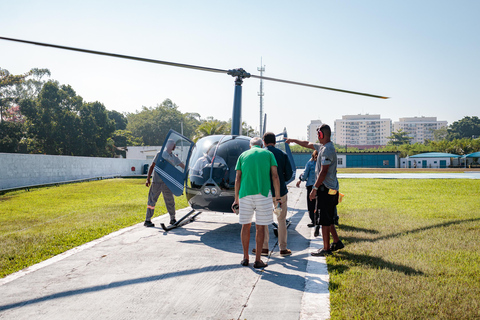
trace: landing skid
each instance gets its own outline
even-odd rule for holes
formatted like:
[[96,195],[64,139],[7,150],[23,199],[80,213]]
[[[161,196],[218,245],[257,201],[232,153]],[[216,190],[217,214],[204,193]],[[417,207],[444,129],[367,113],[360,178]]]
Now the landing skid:
[[[276,237],[278,238],[278,227],[277,223],[273,222],[272,224],[274,228],[273,231]],[[287,229],[289,227],[291,223],[291,219],[286,219],[286,225]]]
[[[192,216],[193,213],[195,213],[195,210],[193,209],[176,222],[175,223],[168,226],[167,226],[163,223],[161,223],[161,227],[167,232],[189,222],[193,222],[198,215],[202,213],[200,212],[198,212]],[[185,221],[188,219],[190,221]]]

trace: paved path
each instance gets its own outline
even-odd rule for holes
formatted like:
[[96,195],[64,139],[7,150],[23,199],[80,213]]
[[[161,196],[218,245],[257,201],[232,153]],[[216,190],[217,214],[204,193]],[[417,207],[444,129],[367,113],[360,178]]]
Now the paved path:
[[[311,241],[313,229],[307,228],[306,189],[292,187],[289,194],[289,215],[293,221],[289,231],[289,248],[295,253],[288,257],[280,257],[277,240],[270,228],[270,247],[272,251],[269,257],[265,257],[269,266],[263,270],[240,266],[242,255],[238,217],[233,214],[204,212],[197,217],[197,221],[166,233],[159,227],[161,222],[167,222],[166,215],[155,219],[156,228],[146,228],[141,224],[121,230],[0,280],[0,319],[223,319],[326,319],[329,315],[328,274],[324,258],[311,257],[309,253],[321,246],[321,237]],[[251,249],[255,243],[252,228]],[[180,210],[178,216],[189,210]]]

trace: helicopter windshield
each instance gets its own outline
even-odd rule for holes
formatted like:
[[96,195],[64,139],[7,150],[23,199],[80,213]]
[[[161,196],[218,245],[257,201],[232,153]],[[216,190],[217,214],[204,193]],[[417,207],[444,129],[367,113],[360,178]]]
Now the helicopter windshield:
[[202,139],[197,143],[192,155],[189,174],[190,182],[192,188],[200,188],[204,183],[209,181],[216,184],[223,189],[234,189],[235,169],[237,158],[242,152],[249,149],[249,144],[250,138],[241,136],[233,136],[229,135],[225,136],[217,135],[213,135]]

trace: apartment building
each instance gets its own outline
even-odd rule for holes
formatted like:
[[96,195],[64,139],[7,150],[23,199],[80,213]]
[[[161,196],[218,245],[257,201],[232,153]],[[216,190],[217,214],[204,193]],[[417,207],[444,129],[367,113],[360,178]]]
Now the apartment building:
[[322,125],[323,124],[321,120],[311,120],[310,124],[307,127],[307,140],[314,143],[318,141],[317,133],[316,129]]
[[353,147],[361,149],[365,149],[378,147],[386,145],[388,141],[387,137],[391,136],[392,128],[392,123],[391,119],[383,119],[377,114],[368,114],[360,115],[345,115],[340,119],[335,120],[335,143],[342,146]]
[[423,143],[427,140],[434,140],[434,136],[433,132],[443,127],[447,127],[447,121],[437,121],[437,117],[409,117],[399,118],[399,121],[393,123],[393,131],[395,132],[401,129],[402,130],[408,133],[410,137],[412,137],[411,143]]

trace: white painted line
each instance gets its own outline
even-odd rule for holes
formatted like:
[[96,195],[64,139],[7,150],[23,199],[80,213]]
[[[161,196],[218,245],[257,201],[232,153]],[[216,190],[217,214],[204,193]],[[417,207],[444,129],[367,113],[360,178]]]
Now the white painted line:
[[329,277],[329,276],[325,257],[314,257],[309,254],[323,247],[323,242],[322,237],[314,237],[314,228],[311,228],[310,242],[310,246],[308,250],[308,259],[306,271],[305,288],[302,299],[302,303],[300,315],[300,319],[318,320],[329,319],[330,315]]

